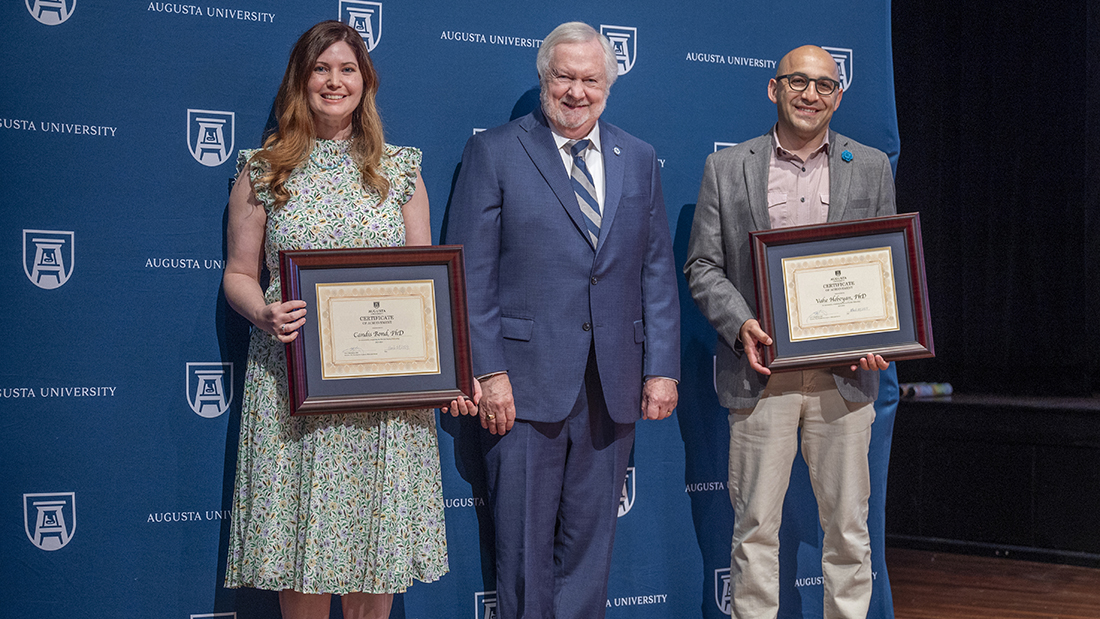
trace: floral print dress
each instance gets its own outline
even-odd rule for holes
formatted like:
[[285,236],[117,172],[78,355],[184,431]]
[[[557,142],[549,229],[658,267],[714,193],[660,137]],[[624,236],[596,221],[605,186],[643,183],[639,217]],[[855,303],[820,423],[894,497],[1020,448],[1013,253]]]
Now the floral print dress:
[[[291,589],[305,593],[401,593],[415,580],[432,582],[448,571],[438,448],[433,410],[289,416],[284,344],[260,329],[253,329],[249,348],[225,587],[252,587],[272,590]],[[265,252],[272,280],[264,295],[268,304],[282,299],[277,253],[282,249],[400,246],[406,242],[401,206],[412,197],[422,154],[417,149],[386,146],[380,171],[392,185],[385,200],[363,190],[358,170],[348,154],[348,141],[318,140],[310,157],[286,182],[292,198],[280,209],[272,210],[273,196],[260,184],[264,163],[247,163],[255,150],[241,151],[237,167],[250,173],[256,195],[267,212]]]

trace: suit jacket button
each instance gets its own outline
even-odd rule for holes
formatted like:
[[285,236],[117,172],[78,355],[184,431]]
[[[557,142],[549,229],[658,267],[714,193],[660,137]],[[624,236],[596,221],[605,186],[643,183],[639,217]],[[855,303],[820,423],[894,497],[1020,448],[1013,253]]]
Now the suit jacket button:
[[596,285],[598,282],[598,278],[593,276],[590,281],[592,285]]
[[582,325],[582,329],[585,331],[590,331],[591,329],[591,324],[587,322],[586,322]]

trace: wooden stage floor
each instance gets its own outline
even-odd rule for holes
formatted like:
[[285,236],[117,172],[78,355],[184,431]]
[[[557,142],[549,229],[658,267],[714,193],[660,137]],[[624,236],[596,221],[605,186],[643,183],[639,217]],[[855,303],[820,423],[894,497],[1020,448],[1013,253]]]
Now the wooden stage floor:
[[896,619],[1100,619],[1100,569],[1064,565],[893,548],[887,548],[886,557]]

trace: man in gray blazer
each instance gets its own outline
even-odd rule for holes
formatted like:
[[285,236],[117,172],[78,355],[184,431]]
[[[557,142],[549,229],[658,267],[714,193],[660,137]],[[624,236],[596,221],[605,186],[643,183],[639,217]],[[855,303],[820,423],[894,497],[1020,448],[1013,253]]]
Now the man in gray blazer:
[[799,432],[825,535],[822,560],[825,618],[865,618],[870,601],[872,582],[867,517],[870,488],[867,456],[880,370],[889,366],[880,356],[867,354],[855,365],[830,369],[771,373],[762,363],[761,347],[772,343],[758,322],[748,233],[754,230],[891,215],[895,213],[892,173],[886,154],[828,130],[830,120],[843,94],[835,61],[827,51],[813,45],[792,50],[779,62],[777,76],[770,80],[768,95],[777,106],[778,122],[769,133],[710,155],[706,162],[684,269],[695,303],[717,331],[717,386],[720,403],[730,409],[729,490],[735,513],[730,579],[732,617],[746,619],[778,616],[778,531]]

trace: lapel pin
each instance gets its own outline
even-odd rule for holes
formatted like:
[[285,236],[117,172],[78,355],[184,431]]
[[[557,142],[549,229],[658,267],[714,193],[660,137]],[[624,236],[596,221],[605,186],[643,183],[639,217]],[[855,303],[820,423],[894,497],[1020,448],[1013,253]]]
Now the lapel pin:
[[842,160],[846,162],[851,162],[854,158],[853,154],[848,150],[844,150],[841,154]]
[[620,156],[621,152],[620,148],[616,146],[613,149],[614,154],[618,156],[619,154]]

